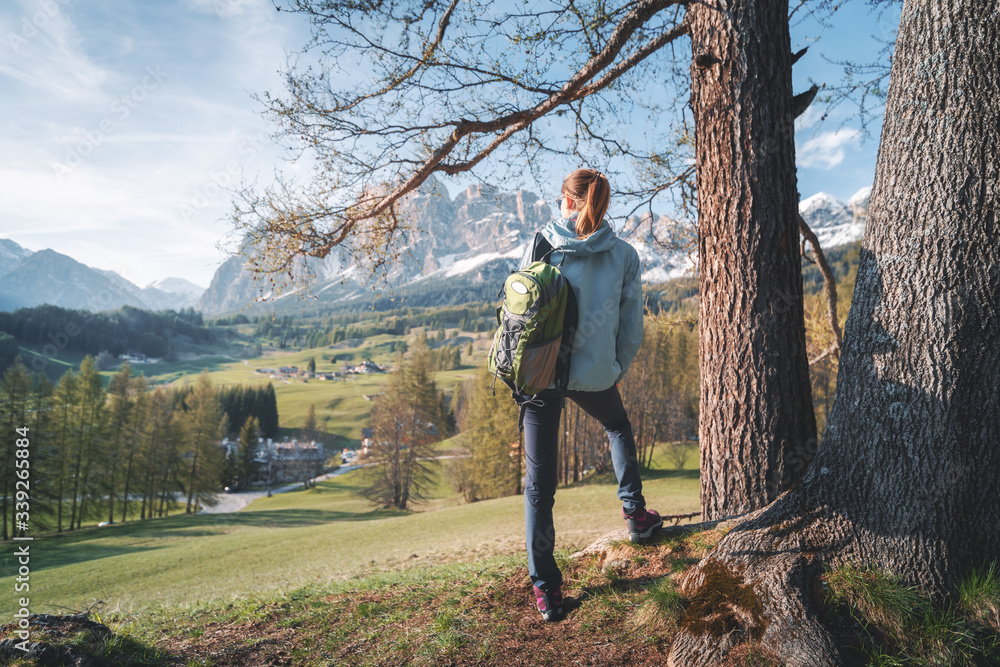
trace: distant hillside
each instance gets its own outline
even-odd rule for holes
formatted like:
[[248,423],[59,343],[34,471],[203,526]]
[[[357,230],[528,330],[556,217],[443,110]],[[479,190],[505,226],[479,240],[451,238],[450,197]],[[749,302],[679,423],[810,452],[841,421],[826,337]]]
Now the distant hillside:
[[59,352],[65,352],[96,355],[105,350],[115,355],[133,353],[162,358],[170,356],[180,341],[185,340],[198,345],[210,343],[216,339],[214,333],[204,325],[201,314],[189,309],[181,312],[169,311],[154,313],[127,306],[116,310],[97,313],[48,305],[44,305],[10,312],[0,312],[0,331],[14,337],[20,345],[38,347],[51,346]]
[[16,267],[18,263],[26,257],[32,254],[32,251],[26,249],[11,240],[5,239],[0,239],[0,276],[4,275]]
[[47,304],[69,308],[80,308],[93,311],[109,310],[124,305],[144,307],[144,303],[123,284],[125,279],[115,280],[68,257],[47,248],[30,255],[20,261],[17,266],[3,277],[1,289],[8,302],[20,307]]
[[91,268],[70,257],[49,249],[33,253],[6,239],[0,239],[0,310],[5,311],[44,304],[89,310],[96,312],[130,306],[151,310],[177,310],[194,305],[202,290],[188,281],[178,278],[169,278],[142,289],[115,272]]

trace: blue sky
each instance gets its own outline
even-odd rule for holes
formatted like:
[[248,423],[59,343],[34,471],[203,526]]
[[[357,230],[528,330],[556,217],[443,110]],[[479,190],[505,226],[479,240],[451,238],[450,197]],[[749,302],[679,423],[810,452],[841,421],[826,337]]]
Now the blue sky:
[[[271,141],[252,94],[281,88],[280,73],[286,54],[303,45],[309,30],[299,18],[275,11],[269,0],[191,0],[135,1],[23,0],[3,3],[0,14],[0,235],[33,250],[51,248],[97,268],[114,270],[140,285],[168,276],[181,276],[205,287],[225,255],[218,245],[229,229],[227,187],[244,177],[267,182],[276,168],[297,170]],[[844,199],[873,181],[879,126],[872,126],[873,137],[863,144],[846,107],[819,124],[820,110],[812,109],[800,120],[796,136],[800,194],[805,197],[822,190]],[[891,38],[899,10],[879,17],[858,0],[839,8],[826,28],[808,20],[793,26],[793,50],[818,42],[794,68],[797,92],[808,87],[808,80],[835,83],[841,71],[821,58],[862,60],[874,58],[881,40]]]

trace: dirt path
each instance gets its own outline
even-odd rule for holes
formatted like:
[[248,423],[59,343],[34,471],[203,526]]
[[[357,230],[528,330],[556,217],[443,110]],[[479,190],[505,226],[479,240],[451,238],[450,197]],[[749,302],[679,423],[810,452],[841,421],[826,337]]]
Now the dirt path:
[[[238,512],[255,500],[267,496],[267,491],[254,490],[242,492],[218,494],[216,497],[218,502],[215,506],[205,508],[199,513],[206,514],[220,514]],[[315,481],[323,481],[346,473],[361,467],[356,465],[343,466],[330,473],[317,477]],[[272,490],[272,494],[283,493],[299,489],[303,486],[300,482],[278,487]]]

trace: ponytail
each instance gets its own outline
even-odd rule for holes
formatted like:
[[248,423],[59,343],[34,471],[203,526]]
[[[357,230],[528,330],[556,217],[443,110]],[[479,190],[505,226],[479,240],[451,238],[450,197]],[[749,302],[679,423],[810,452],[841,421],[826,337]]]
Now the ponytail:
[[608,209],[610,197],[610,186],[606,177],[600,172],[590,169],[578,169],[570,174],[563,183],[562,191],[577,202],[583,202],[575,227],[578,238],[583,239],[594,233],[600,226]]

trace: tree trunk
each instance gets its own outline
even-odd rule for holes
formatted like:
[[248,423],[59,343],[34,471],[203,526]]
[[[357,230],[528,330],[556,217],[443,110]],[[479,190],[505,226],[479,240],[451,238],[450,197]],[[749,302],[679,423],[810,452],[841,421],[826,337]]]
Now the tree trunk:
[[690,5],[688,17],[693,54],[691,103],[695,120],[699,230],[700,425],[702,514],[706,521],[765,507],[804,473],[815,449],[816,435],[806,351],[797,213],[788,0],[715,0]]
[[195,489],[197,482],[197,478],[198,472],[197,465],[200,443],[198,437],[194,441],[195,443],[190,474],[189,487],[187,496],[185,514],[191,514],[195,505],[194,500]]
[[671,650],[672,665],[717,665],[740,634],[759,640],[790,665],[841,665],[844,660],[813,607],[821,566],[847,563],[889,571],[941,599],[954,591],[968,570],[1000,559],[1000,497],[996,494],[1000,473],[1000,303],[1000,264],[997,257],[997,146],[1000,141],[1000,83],[995,54],[1000,47],[1000,18],[990,0],[906,0],[902,11],[870,211],[842,352],[835,400],[821,449],[801,484],[731,531],[681,584],[686,594],[697,598],[727,573],[746,587],[743,599],[760,603],[730,613],[741,632],[714,638],[697,619],[688,619]]
[[122,514],[122,523],[127,522],[127,517],[129,501],[129,496],[135,450],[138,445],[137,440],[133,440],[130,450],[126,467],[124,486]]

